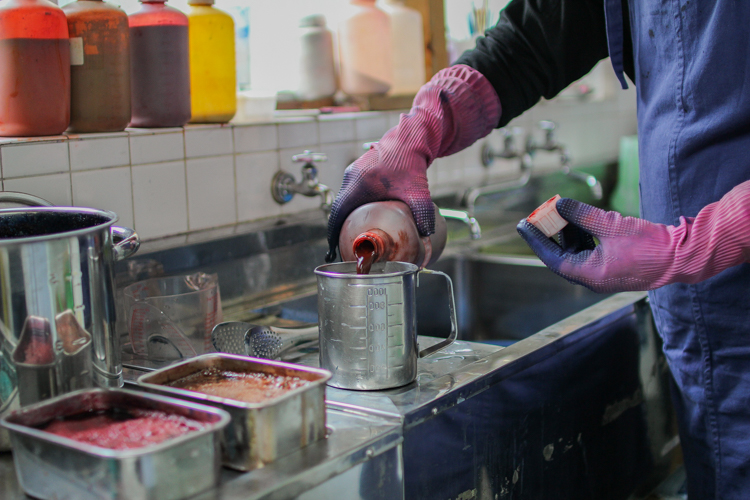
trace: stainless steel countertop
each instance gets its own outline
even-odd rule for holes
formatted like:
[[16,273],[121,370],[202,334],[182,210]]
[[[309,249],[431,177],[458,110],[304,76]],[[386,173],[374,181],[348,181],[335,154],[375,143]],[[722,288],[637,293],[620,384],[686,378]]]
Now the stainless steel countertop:
[[[399,446],[402,440],[400,423],[387,415],[367,414],[346,409],[328,408],[327,413],[327,425],[329,432],[327,439],[319,441],[260,469],[245,473],[222,468],[221,487],[192,498],[196,500],[252,500],[268,498],[293,498],[307,490],[353,467]],[[9,500],[30,498],[23,493],[17,480],[11,453],[0,453],[0,499]]]

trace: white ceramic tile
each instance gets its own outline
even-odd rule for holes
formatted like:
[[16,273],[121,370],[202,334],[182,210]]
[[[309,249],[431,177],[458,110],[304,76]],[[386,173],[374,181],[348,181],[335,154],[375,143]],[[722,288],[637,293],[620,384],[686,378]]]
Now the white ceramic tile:
[[129,165],[130,161],[129,142],[126,134],[120,137],[104,138],[99,138],[95,139],[91,138],[69,140],[68,144],[70,152],[70,162],[72,171],[94,169],[96,168]]
[[376,113],[369,113],[361,115],[355,122],[356,124],[356,139],[363,141],[376,141],[380,139],[389,128],[389,123],[387,113],[378,112]]
[[301,146],[313,144],[316,145],[319,143],[317,121],[313,118],[301,118],[294,121],[282,122],[278,123],[278,145],[280,149],[285,148],[298,148],[300,153],[304,148]]
[[118,225],[132,228],[134,224],[133,215],[133,204],[130,166],[77,172],[71,174],[72,181],[73,201],[75,206],[96,208],[115,212],[118,216]]
[[400,118],[403,113],[408,113],[408,109],[403,111],[392,111],[387,113],[388,119],[388,127],[389,129],[394,127],[399,124]]
[[[303,163],[293,163],[292,157],[304,150],[317,150],[318,146],[309,144],[300,146],[299,148],[283,149],[279,150],[280,160],[280,168],[294,176],[296,182],[300,182]],[[289,202],[281,206],[282,214],[290,214],[317,209],[320,205],[322,201],[320,197],[308,197],[298,194]],[[327,166],[327,162],[317,164],[318,169],[321,170]]]
[[341,186],[345,169],[363,152],[358,148],[359,142],[352,141],[347,143],[331,144],[325,145],[322,149],[327,154],[328,161],[319,165],[319,176],[320,182],[331,188],[335,196],[338,192]]
[[137,132],[131,133],[129,140],[130,144],[131,163],[134,165],[146,164],[169,161],[179,160],[184,158],[184,147],[183,134],[181,129],[178,131],[163,133],[143,133]]
[[186,126],[184,131],[185,139],[185,153],[187,158],[225,155],[233,153],[233,145],[232,130],[230,126]]
[[132,177],[135,229],[143,239],[153,238],[185,232],[188,226],[185,169],[185,161],[176,161],[154,164],[132,166]]
[[0,153],[2,157],[3,173],[4,178],[9,178],[58,173],[69,171],[68,145],[66,141],[59,141],[55,142],[37,142],[18,144],[7,144],[0,147]]
[[355,140],[355,129],[354,120],[350,119],[341,119],[335,116],[329,117],[320,116],[319,121],[320,144],[347,142]]
[[4,180],[4,189],[8,191],[20,192],[38,196],[48,201],[54,205],[63,206],[72,206],[71,191],[71,182],[69,173],[59,174],[44,175],[33,177],[17,178]]
[[213,157],[187,160],[187,185],[189,226],[190,230],[204,229],[236,223],[236,211],[234,177],[234,158],[231,154],[227,156]]
[[237,126],[233,126],[234,140],[234,149],[235,153],[244,153],[275,150],[278,146],[277,127],[275,124],[263,124],[265,125]]
[[281,215],[281,206],[272,199],[270,187],[273,178],[279,169],[279,154],[275,151],[235,155],[236,181],[238,216],[239,221],[249,221],[262,218]]

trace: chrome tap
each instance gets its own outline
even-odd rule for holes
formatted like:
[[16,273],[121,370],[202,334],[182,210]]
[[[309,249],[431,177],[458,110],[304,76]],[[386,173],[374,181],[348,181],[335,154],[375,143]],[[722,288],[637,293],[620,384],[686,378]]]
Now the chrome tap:
[[463,195],[463,203],[467,208],[467,215],[473,219],[477,200],[484,196],[500,193],[524,187],[530,181],[533,163],[531,154],[526,151],[519,149],[515,146],[515,136],[524,132],[521,128],[515,127],[509,130],[505,128],[500,129],[504,139],[502,152],[495,152],[486,142],[481,151],[481,162],[484,167],[489,167],[496,158],[510,159],[518,158],[520,162],[520,176],[514,179],[479,186],[468,189]]
[[554,134],[557,125],[551,121],[544,120],[539,122],[539,126],[545,133],[545,141],[541,144],[536,144],[531,134],[527,137],[526,144],[526,152],[532,155],[538,150],[553,152],[558,152],[560,156],[560,163],[561,171],[566,175],[572,178],[583,182],[588,186],[595,200],[601,200],[603,197],[603,190],[601,184],[595,176],[572,169],[571,164],[571,157],[567,148],[562,144],[556,141]]
[[456,220],[465,223],[469,228],[471,240],[481,239],[481,228],[477,220],[467,212],[459,210],[440,208],[439,211],[440,215],[447,219]]
[[271,190],[273,198],[278,204],[285,204],[292,200],[295,194],[300,194],[308,197],[321,196],[321,209],[327,214],[329,213],[333,202],[333,193],[329,187],[319,182],[317,168],[314,163],[327,161],[327,155],[306,150],[301,154],[292,157],[293,163],[303,163],[302,172],[302,179],[297,183],[294,176],[284,171],[280,171],[273,177]]

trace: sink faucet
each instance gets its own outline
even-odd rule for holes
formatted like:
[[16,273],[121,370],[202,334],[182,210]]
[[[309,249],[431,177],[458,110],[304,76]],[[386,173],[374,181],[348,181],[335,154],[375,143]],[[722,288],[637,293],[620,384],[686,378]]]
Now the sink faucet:
[[481,152],[481,161],[483,166],[488,168],[496,158],[512,159],[517,157],[520,161],[520,169],[521,175],[515,179],[474,187],[464,192],[463,203],[467,208],[468,216],[473,217],[477,200],[484,196],[501,193],[523,187],[530,181],[532,168],[532,156],[529,152],[515,148],[515,135],[523,132],[521,128],[515,127],[510,131],[505,128],[500,129],[504,139],[502,151],[496,152],[485,142]]
[[466,224],[469,228],[471,240],[481,239],[481,228],[477,220],[467,212],[459,210],[440,208],[439,211],[440,215],[447,219],[457,220]]
[[553,152],[559,152],[560,158],[561,171],[566,175],[574,179],[584,182],[590,189],[594,199],[599,200],[603,199],[603,192],[601,184],[593,175],[588,174],[575,170],[571,168],[571,157],[566,147],[555,140],[554,133],[556,126],[555,122],[544,120],[539,122],[539,126],[545,133],[545,141],[541,144],[537,144],[531,135],[527,136],[526,147],[526,151],[532,155],[538,150]]
[[325,154],[305,150],[303,153],[292,157],[293,163],[303,163],[302,172],[302,179],[297,183],[294,176],[284,171],[279,171],[272,180],[272,197],[278,204],[285,204],[292,200],[295,194],[311,197],[320,196],[321,200],[321,208],[328,216],[333,202],[333,194],[329,187],[319,182],[317,169],[315,163],[328,161]]

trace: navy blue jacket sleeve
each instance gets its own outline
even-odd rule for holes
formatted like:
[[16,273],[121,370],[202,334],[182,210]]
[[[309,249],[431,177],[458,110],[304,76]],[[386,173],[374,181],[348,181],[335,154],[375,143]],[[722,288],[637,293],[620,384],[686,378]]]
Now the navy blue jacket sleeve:
[[[603,0],[513,0],[501,13],[498,23],[477,41],[476,48],[465,53],[457,60],[455,64],[465,64],[481,72],[492,84],[500,98],[502,113],[498,126],[503,126],[539,101],[541,97],[552,98],[571,83],[588,73],[598,61],[608,56]],[[626,40],[630,39],[626,0],[623,0],[624,16],[627,26]],[[626,64],[632,67],[632,54]]]

